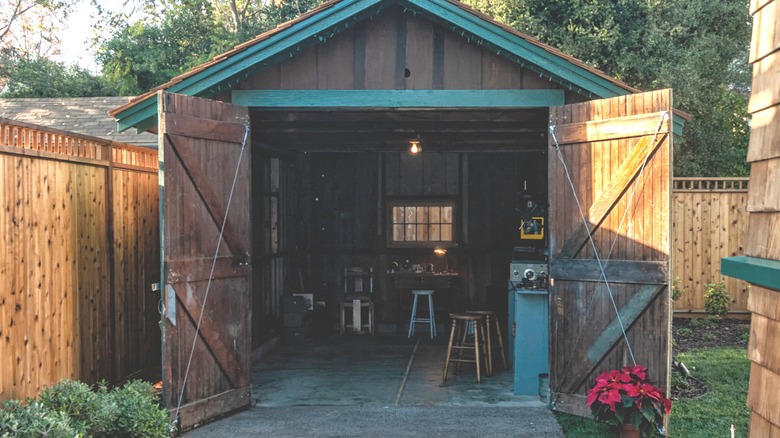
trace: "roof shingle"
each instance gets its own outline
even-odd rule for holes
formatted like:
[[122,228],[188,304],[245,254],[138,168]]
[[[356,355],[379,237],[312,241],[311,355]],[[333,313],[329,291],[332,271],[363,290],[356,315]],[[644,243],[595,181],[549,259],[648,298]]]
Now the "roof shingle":
[[132,130],[127,130],[118,134],[116,121],[107,114],[109,110],[118,106],[126,104],[130,99],[129,97],[79,97],[75,98],[16,98],[0,99],[0,117],[44,126],[138,146],[157,148],[157,136],[148,132],[136,133]]

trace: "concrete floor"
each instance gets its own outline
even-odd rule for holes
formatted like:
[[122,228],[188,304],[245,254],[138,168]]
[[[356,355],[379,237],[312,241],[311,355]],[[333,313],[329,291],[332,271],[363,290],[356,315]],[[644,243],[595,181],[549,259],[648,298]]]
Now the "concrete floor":
[[408,339],[404,336],[385,335],[369,336],[331,336],[306,341],[297,345],[282,345],[253,364],[252,377],[254,407],[183,434],[187,437],[244,436],[293,437],[366,437],[469,436],[563,437],[560,427],[552,414],[536,396],[515,396],[512,391],[512,371],[503,369],[500,362],[494,363],[495,373],[493,377],[483,377],[482,382],[477,384],[473,367],[465,364],[459,374],[442,383],[442,373],[446,349],[445,337],[440,333],[435,342],[426,337]]

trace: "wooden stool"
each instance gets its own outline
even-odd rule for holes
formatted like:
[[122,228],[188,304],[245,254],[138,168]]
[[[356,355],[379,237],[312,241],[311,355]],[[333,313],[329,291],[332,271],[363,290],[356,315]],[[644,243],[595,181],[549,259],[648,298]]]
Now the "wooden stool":
[[[443,380],[446,381],[448,373],[449,366],[451,362],[456,362],[455,374],[457,374],[460,363],[475,363],[476,369],[477,382],[481,384],[480,365],[484,357],[480,356],[483,346],[479,343],[484,342],[485,336],[483,325],[483,317],[480,315],[464,313],[451,313],[449,318],[453,319],[451,333],[448,345],[443,375]],[[474,343],[466,343],[470,323],[474,325]],[[474,355],[473,359],[469,357],[464,357],[465,351],[473,351]],[[454,357],[453,350],[457,350],[457,358]]]
[[495,312],[487,310],[470,310],[465,313],[482,316],[484,320],[484,325],[486,332],[485,338],[486,350],[487,375],[492,377],[493,371],[492,361],[493,353],[492,345],[493,347],[491,328],[491,320],[494,321],[495,331],[497,335],[497,346],[500,351],[504,370],[508,369],[504,346],[499,322],[495,316]]
[[[409,327],[408,338],[411,338],[414,332],[416,322],[428,323],[430,327],[430,335],[432,340],[436,335],[436,326],[433,299],[434,290],[411,290],[414,297]],[[428,296],[429,312],[428,318],[423,318],[417,317],[418,296]]]

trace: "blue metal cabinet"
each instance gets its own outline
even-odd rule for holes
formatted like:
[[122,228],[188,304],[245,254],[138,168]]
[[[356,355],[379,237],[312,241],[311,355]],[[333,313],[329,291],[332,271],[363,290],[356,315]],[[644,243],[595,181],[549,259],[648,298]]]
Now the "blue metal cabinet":
[[509,322],[510,338],[510,355],[513,359],[514,377],[514,393],[520,395],[539,395],[539,374],[549,373],[548,356],[548,331],[549,327],[548,304],[548,291],[544,289],[518,289],[510,288],[510,299]]

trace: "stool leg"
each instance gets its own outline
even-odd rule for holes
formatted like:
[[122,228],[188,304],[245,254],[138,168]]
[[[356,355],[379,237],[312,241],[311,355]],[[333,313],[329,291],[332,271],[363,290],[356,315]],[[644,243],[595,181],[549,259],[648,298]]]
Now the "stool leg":
[[475,358],[477,381],[479,383],[481,383],[480,368],[480,364],[481,360],[480,356],[479,333],[481,331],[481,327],[480,321],[476,320],[478,321],[474,321],[475,326],[474,327],[474,342]]
[[443,374],[443,381],[446,381],[447,377],[448,371],[451,355],[453,343],[455,336],[457,320],[453,320],[452,325],[451,334],[449,340],[446,357],[444,369]]
[[498,344],[501,354],[503,365],[505,370],[508,369],[503,341],[500,327],[499,322],[497,318],[494,318],[496,330],[496,332],[498,336]]
[[486,375],[490,377],[493,375],[492,358],[492,345],[490,329],[490,316],[486,314],[484,321],[483,327],[484,331],[483,336],[484,343],[486,344]]
[[460,366],[462,362],[464,352],[464,348],[461,347],[466,347],[466,341],[468,336],[469,326],[472,323],[469,321],[465,321],[460,324],[459,329],[459,336],[460,340],[458,345],[460,348],[458,348],[458,361],[455,366],[454,373],[456,376],[460,370]]
[[414,332],[416,315],[418,302],[418,295],[415,294],[414,296],[409,328],[408,337],[408,338],[412,338],[411,337]]
[[434,315],[433,300],[432,295],[428,295],[429,307],[429,317],[430,333],[431,339],[434,339],[435,335],[436,335],[435,330],[435,320]]
[[370,335],[374,335],[374,305],[373,301],[369,301],[369,316],[368,314],[369,322],[369,333]]
[[345,334],[345,318],[344,313],[346,309],[345,303],[342,303],[340,307],[341,311],[340,312],[340,334],[343,335]]

